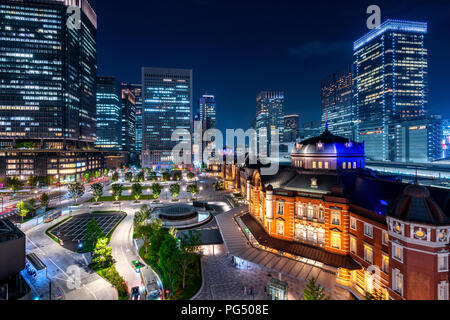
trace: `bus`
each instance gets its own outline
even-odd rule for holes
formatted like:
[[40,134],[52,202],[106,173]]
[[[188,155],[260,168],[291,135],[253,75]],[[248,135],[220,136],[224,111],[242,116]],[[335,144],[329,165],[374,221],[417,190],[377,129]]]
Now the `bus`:
[[62,212],[61,211],[57,211],[57,212],[50,213],[44,216],[44,220],[43,218],[44,223],[50,223],[62,216]]

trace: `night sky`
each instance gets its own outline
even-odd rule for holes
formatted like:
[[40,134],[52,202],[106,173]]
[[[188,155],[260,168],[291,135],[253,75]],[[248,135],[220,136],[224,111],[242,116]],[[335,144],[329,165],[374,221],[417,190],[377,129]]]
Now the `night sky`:
[[285,113],[299,113],[302,122],[318,120],[321,114],[320,83],[322,79],[352,62],[352,43],[368,32],[366,8],[374,3],[382,8],[382,22],[388,18],[429,22],[428,47],[430,54],[430,111],[450,118],[450,0],[406,1],[322,1],[287,1],[163,0],[159,1],[143,0],[89,0],[98,15],[98,75],[116,76],[120,82],[141,83],[141,66],[152,67],[194,68],[194,109],[200,95],[207,92],[216,95],[218,107],[218,128],[223,130],[229,128],[248,128],[256,114],[256,94],[262,90],[286,91]]

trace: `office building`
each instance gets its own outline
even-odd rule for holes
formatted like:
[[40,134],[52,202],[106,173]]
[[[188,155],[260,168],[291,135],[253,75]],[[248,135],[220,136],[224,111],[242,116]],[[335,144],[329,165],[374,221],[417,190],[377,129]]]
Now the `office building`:
[[366,156],[373,160],[394,160],[396,151],[395,122],[399,120],[422,118],[426,114],[428,102],[428,51],[426,47],[427,23],[392,20],[388,20],[373,30],[354,43],[354,66],[355,96],[357,123],[357,140],[366,144]]
[[122,119],[121,138],[122,150],[128,153],[130,160],[135,157],[136,151],[136,106],[135,97],[130,88],[126,84],[122,84],[121,100],[122,112]]
[[321,121],[310,121],[312,122],[307,122],[302,125],[299,130],[299,139],[303,141],[313,137],[319,136],[323,130],[322,129]]
[[288,143],[291,142],[295,142],[297,139],[299,135],[299,128],[300,130],[299,123],[299,119],[300,119],[299,115],[293,114],[295,115],[288,115],[284,117],[284,142]]
[[[143,140],[142,163],[143,167],[148,168],[171,168],[174,164],[172,153],[173,148],[181,142],[172,140],[172,135],[177,130],[184,130],[190,133],[193,121],[192,78],[193,71],[184,69],[152,68],[142,68],[143,104],[143,111],[142,115],[143,131]],[[187,152],[192,153],[189,149]]]
[[199,104],[199,113],[200,121],[202,121],[203,126],[203,130],[206,131],[210,129],[216,129],[216,103],[215,96],[213,95],[204,94],[200,99]]
[[119,82],[114,77],[97,77],[97,133],[96,148],[108,151],[122,151],[122,138],[121,134],[122,130],[122,98],[121,87]]
[[[265,138],[267,142],[267,151],[270,156],[272,141],[271,137],[274,136],[277,129],[279,136],[279,143],[283,142],[284,136],[284,103],[285,99],[284,92],[277,92],[261,91],[257,97],[256,127],[258,134],[258,140],[260,143],[261,138]],[[260,129],[266,129],[266,137],[261,133]]]
[[31,290],[25,280],[21,275],[21,271],[25,269],[26,238],[25,234],[16,227],[13,223],[8,220],[0,220],[0,300],[29,300],[31,297]]
[[130,84],[128,86],[135,98],[136,112],[136,151],[139,155],[142,151],[142,104],[143,100],[142,95],[142,85],[140,84]]
[[339,72],[334,73],[322,81],[321,86],[322,108],[322,129],[325,130],[326,126],[334,134],[351,139],[355,139],[355,115],[356,117],[355,107],[353,101],[353,79],[351,65],[345,69]]
[[423,119],[396,122],[396,156],[395,161],[400,162],[412,162],[425,163],[434,161],[442,158],[442,143],[443,139],[442,130],[442,116],[430,116]]
[[86,0],[75,2],[81,12],[81,23],[79,28],[68,28],[67,23],[67,7],[75,1],[37,0],[11,1],[4,0],[0,4],[1,37],[0,56],[1,65],[0,72],[0,176],[5,177],[17,176],[25,178],[30,174],[50,176],[55,181],[69,182],[79,180],[86,171],[102,169],[102,155],[96,151],[86,152],[93,149],[96,139],[96,85],[97,59],[96,46],[97,16]]

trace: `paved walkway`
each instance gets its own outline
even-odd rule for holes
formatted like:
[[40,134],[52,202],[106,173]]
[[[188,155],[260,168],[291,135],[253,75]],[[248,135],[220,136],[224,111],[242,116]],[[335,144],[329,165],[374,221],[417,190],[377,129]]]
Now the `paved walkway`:
[[[346,290],[336,285],[335,277],[326,266],[320,267],[287,258],[252,247],[234,219],[235,215],[245,212],[248,207],[239,207],[216,217],[225,245],[221,246],[221,250],[217,250],[217,256],[205,256],[203,262],[205,284],[196,300],[222,300],[227,299],[246,300],[250,299],[263,300],[267,299],[267,295],[264,291],[270,280],[269,274],[274,277],[280,278],[289,284],[289,300],[297,300],[302,299],[302,290],[312,277],[316,278],[318,283],[325,287],[332,300],[346,300],[352,297]],[[243,259],[244,263],[238,270],[232,263],[232,256]],[[255,287],[255,297],[244,295],[244,287]]]

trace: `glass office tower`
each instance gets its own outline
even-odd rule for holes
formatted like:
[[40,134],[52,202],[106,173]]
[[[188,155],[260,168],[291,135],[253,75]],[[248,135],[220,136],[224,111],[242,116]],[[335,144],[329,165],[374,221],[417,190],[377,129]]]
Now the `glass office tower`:
[[216,103],[215,96],[206,94],[200,98],[199,105],[199,109],[200,119],[203,123],[203,130],[206,131],[210,129],[215,129],[216,127]]
[[323,80],[321,86],[322,108],[322,127],[324,131],[328,124],[328,129],[335,135],[355,140],[355,117],[356,113],[353,101],[353,80],[351,66],[349,66],[341,71],[335,73]]
[[275,92],[263,91],[258,94],[257,99],[256,128],[258,135],[258,142],[262,135],[260,135],[260,129],[266,128],[267,135],[268,148],[267,146],[268,155],[270,155],[272,142],[271,137],[275,132],[275,130],[279,129],[279,139],[280,143],[283,142],[284,136],[284,92]]
[[122,116],[121,93],[120,83],[114,77],[97,77],[97,136],[96,147],[103,150],[112,151],[122,151],[122,138],[121,134],[122,130]]
[[396,147],[395,124],[398,121],[418,119],[426,115],[428,100],[428,52],[425,45],[427,30],[427,23],[392,20],[388,20],[354,43],[355,98],[357,117],[357,140],[365,143],[367,158],[374,160],[395,160]]
[[171,140],[174,130],[186,130],[191,133],[191,125],[193,120],[192,99],[192,70],[180,69],[154,68],[142,68],[142,74],[143,96],[143,111],[142,115],[143,119],[143,142],[142,161],[143,167],[163,167],[167,168],[173,166],[172,150],[180,142]]
[[142,85],[140,84],[130,84],[128,86],[135,98],[136,116],[136,152],[140,154],[142,151],[142,105],[143,101],[142,94]]
[[292,115],[288,115],[284,117],[284,142],[288,143],[291,142],[295,142],[299,136],[299,131],[300,127],[299,124],[300,116],[296,114]]
[[[9,170],[0,165],[0,175],[12,176],[19,173],[21,178],[29,174],[53,177],[58,180],[78,180],[83,172],[92,169],[94,165],[86,152],[94,147],[96,136],[96,89],[97,57],[96,46],[97,18],[88,1],[52,0],[30,0],[16,1],[0,0],[0,36],[1,40],[0,53],[0,149],[17,151],[12,153],[1,153],[11,164],[17,160],[13,157],[19,157],[19,163],[24,159],[19,154],[23,149],[34,150],[35,154],[28,153],[26,163],[6,165]],[[67,7],[75,3],[81,14],[81,22],[79,28],[68,28]],[[71,154],[49,154],[49,150],[71,151]],[[76,162],[75,166],[64,163],[72,160]],[[75,154],[74,150],[83,150],[82,154]],[[66,158],[60,162],[57,157]],[[95,164],[102,159],[96,159]]]
[[122,122],[121,137],[122,150],[128,152],[131,158],[133,158],[136,151],[136,106],[135,98],[132,92],[126,85],[122,85],[122,92],[121,96],[122,106]]

